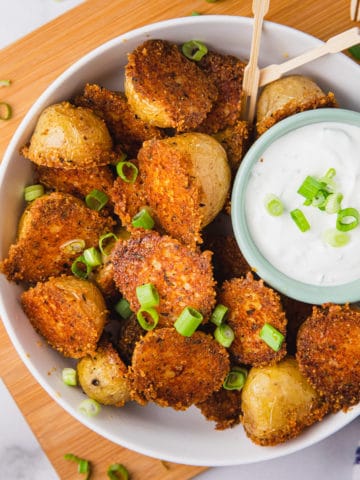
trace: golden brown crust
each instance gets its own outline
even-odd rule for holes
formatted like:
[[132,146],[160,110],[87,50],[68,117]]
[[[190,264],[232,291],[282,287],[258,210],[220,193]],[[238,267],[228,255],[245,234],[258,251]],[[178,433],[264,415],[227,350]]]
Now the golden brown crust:
[[162,236],[154,231],[135,234],[127,241],[118,242],[112,254],[112,261],[114,265],[114,279],[119,290],[129,302],[131,310],[136,312],[140,307],[136,294],[136,287],[151,282],[156,288],[160,297],[160,303],[158,309],[160,315],[159,326],[171,326],[185,307],[190,306],[201,312],[204,317],[204,323],[208,318],[215,303],[215,284],[213,279],[211,261],[211,252],[200,253],[189,249],[178,241],[168,236]]
[[254,280],[253,275],[249,272],[245,278],[235,278],[224,282],[219,294],[219,302],[223,304],[229,308],[227,323],[234,329],[235,338],[229,349],[231,354],[237,363],[258,366],[274,364],[286,355],[286,344],[284,341],[279,351],[275,352],[260,338],[259,333],[265,323],[270,324],[284,335],[286,335],[286,318],[282,308],[279,295],[272,289],[265,286],[262,280]]
[[210,50],[198,63],[199,67],[216,86],[218,91],[218,96],[211,110],[207,115],[205,119],[196,130],[211,134],[230,126],[234,125],[240,116],[242,97],[242,82],[244,70],[246,63],[233,56],[217,53]]
[[134,314],[126,319],[121,319],[120,322],[118,339],[116,345],[117,349],[118,349],[121,356],[128,365],[131,364],[131,361],[134,349],[137,343],[140,339],[145,333]]
[[189,60],[180,52],[178,46],[167,41],[154,39],[145,42],[128,55],[128,63],[125,69],[125,93],[132,108],[139,117],[151,124],[165,128],[175,128],[179,131],[194,129],[203,121],[217,96],[217,90],[214,84],[199,68],[196,63]]
[[323,307],[314,307],[312,313],[300,327],[297,339],[297,352],[296,356],[301,371],[308,380],[319,393],[325,396],[334,411],[347,408],[358,403],[360,399],[360,312],[348,306],[332,305],[327,305]]
[[196,405],[207,420],[216,422],[215,428],[218,430],[222,430],[234,427],[235,426],[240,423],[241,405],[241,392],[236,390],[226,390],[222,387],[221,389],[213,393],[203,402],[199,403]]
[[122,92],[114,92],[95,84],[87,84],[82,94],[76,97],[75,104],[90,108],[99,116],[104,119],[106,124],[115,143],[120,145],[130,158],[136,157],[137,153],[143,142],[152,138],[162,138],[165,134],[158,128],[150,125],[139,118],[132,110],[125,96]]
[[24,212],[22,219],[18,238],[15,244],[10,246],[8,257],[0,263],[0,270],[7,276],[9,280],[33,283],[46,280],[49,276],[56,276],[62,273],[70,273],[70,266],[79,253],[71,250],[65,246],[70,240],[81,239],[85,241],[85,248],[96,246],[101,235],[112,230],[114,223],[112,219],[103,217],[99,212],[91,210],[79,199],[71,195],[58,192],[54,192],[43,196],[33,201]]
[[184,410],[192,405],[203,401],[214,391],[220,388],[229,370],[229,361],[226,349],[217,343],[211,336],[199,331],[195,332],[191,337],[185,337],[181,335],[173,328],[160,328],[150,332],[138,342],[135,348],[129,376],[132,387],[132,397],[143,404],[149,401],[153,401],[162,406],[170,406],[177,410]]
[[250,145],[251,133],[248,123],[243,120],[237,120],[234,125],[230,126],[223,130],[220,130],[212,136],[222,145],[227,155],[228,160],[233,176],[234,176],[241,162],[241,161]]
[[51,346],[67,357],[80,358],[87,354],[95,351],[99,339],[104,327],[107,315],[105,303],[100,291],[90,282],[70,276],[52,277],[44,283],[39,283],[22,294],[21,299],[23,309],[36,331],[44,337]]

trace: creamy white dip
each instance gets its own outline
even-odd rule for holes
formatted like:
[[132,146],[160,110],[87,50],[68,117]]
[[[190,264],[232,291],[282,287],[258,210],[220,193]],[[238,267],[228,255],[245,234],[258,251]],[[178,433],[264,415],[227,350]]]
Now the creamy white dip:
[[[336,191],[343,193],[341,208],[353,207],[360,211],[360,127],[334,122],[321,122],[299,128],[286,134],[272,143],[253,167],[247,187],[245,200],[246,218],[251,236],[264,257],[276,268],[291,278],[313,285],[340,285],[360,278],[360,225],[348,232],[350,239],[347,245],[340,247],[332,247],[323,240],[323,235],[326,230],[335,228],[337,214],[329,214],[315,207],[302,205],[305,199],[296,192],[307,176],[323,177],[330,168],[336,169]],[[281,216],[275,217],[269,214],[264,205],[265,194],[274,194],[280,198],[284,206],[284,212]],[[292,219],[289,212],[297,208],[301,209],[312,227],[306,232],[301,232]]]

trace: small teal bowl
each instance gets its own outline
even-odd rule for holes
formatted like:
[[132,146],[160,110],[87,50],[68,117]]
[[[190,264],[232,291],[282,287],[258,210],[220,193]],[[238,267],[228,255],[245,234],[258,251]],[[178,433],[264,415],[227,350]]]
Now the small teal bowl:
[[341,304],[352,303],[360,301],[360,279],[339,285],[321,286],[308,284],[294,279],[286,275],[273,266],[258,249],[252,237],[247,224],[245,199],[247,186],[253,167],[269,146],[275,141],[284,135],[303,126],[323,122],[335,122],[353,125],[360,127],[360,113],[348,110],[333,108],[335,109],[321,109],[308,111],[293,115],[276,124],[255,141],[243,159],[235,178],[231,201],[231,214],[232,224],[236,240],[242,253],[254,272],[269,285],[285,295],[289,297],[306,303],[321,304],[329,302]]

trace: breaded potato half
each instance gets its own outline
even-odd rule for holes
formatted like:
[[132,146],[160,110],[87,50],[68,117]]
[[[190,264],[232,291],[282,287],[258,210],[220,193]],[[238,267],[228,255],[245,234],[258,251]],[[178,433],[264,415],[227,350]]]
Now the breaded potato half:
[[234,125],[240,116],[242,97],[242,83],[244,70],[246,63],[231,55],[227,55],[212,51],[210,51],[197,63],[199,67],[215,85],[218,91],[218,96],[211,110],[207,115],[205,119],[196,130],[206,133],[211,134],[230,126]]
[[281,120],[291,115],[302,111],[325,107],[336,107],[337,103],[334,95],[331,91],[326,95],[319,86],[311,79],[307,77],[299,75],[285,76],[265,86],[260,95],[257,103],[256,126],[257,134],[260,135],[276,123]]
[[39,282],[36,286],[22,293],[21,298],[22,307],[35,330],[46,339],[48,343],[65,357],[80,358],[95,351],[107,318],[106,306],[102,295],[95,285],[88,281],[71,276],[64,275],[59,277],[53,277],[43,283]]
[[127,378],[127,368],[109,340],[101,340],[95,352],[87,355],[79,360],[76,367],[79,382],[82,389],[89,398],[91,398],[104,405],[111,405],[119,407],[124,406],[126,402],[130,400],[130,387]]
[[168,234],[192,246],[201,241],[200,231],[214,219],[224,206],[230,188],[231,174],[225,151],[220,143],[208,135],[200,133],[185,133],[168,139],[145,142],[138,156],[140,170],[146,198],[155,215],[155,219]]
[[29,144],[23,147],[21,151],[22,155],[39,165],[69,169],[76,168],[89,168],[114,163],[116,156],[112,149],[113,143],[105,122],[90,109],[82,107],[76,107],[69,102],[64,101],[49,106],[44,109],[39,118]]
[[181,336],[174,328],[162,328],[151,331],[137,343],[133,354],[132,365],[129,371],[129,378],[131,385],[133,399],[142,404],[152,401],[163,407],[171,407],[177,410],[185,410],[193,404],[201,402],[211,395],[213,391],[220,389],[229,369],[229,360],[227,351],[210,335],[197,331],[190,337]]
[[215,283],[213,278],[210,251],[202,252],[194,251],[169,236],[162,236],[154,231],[146,233],[133,234],[129,240],[117,242],[112,254],[112,260],[114,267],[114,280],[119,290],[128,301],[133,312],[137,312],[141,306],[136,295],[136,288],[142,284],[152,283],[157,290],[160,298],[159,306],[157,308],[160,316],[158,326],[172,326],[175,321],[185,307],[190,306],[200,312],[204,318],[203,323],[207,321],[215,304]]
[[292,358],[287,358],[274,365],[263,367],[253,367],[249,372],[241,397],[242,418],[241,419],[245,432],[254,443],[264,446],[272,446],[286,441],[297,436],[307,427],[322,419],[327,412],[327,404],[306,380],[299,370],[296,360]]
[[286,342],[284,341],[279,350],[275,351],[260,338],[260,332],[265,324],[269,324],[285,336],[287,320],[281,304],[280,297],[274,290],[264,285],[263,280],[255,280],[250,272],[245,278],[234,278],[224,282],[219,292],[218,301],[229,308],[227,322],[234,331],[235,338],[228,350],[237,363],[255,366],[269,365],[277,362],[286,355]]
[[10,246],[8,257],[0,263],[0,270],[12,281],[24,281],[30,283],[34,283],[45,280],[51,276],[55,276],[65,273],[70,273],[70,268],[73,262],[80,254],[79,250],[72,248],[72,241],[77,240],[85,241],[85,248],[98,245],[99,236],[112,230],[115,221],[103,216],[98,212],[90,209],[79,199],[69,194],[54,192],[38,198],[28,205],[19,222],[17,242]]
[[360,402],[360,311],[347,305],[327,305],[323,307],[314,307],[312,313],[300,327],[297,338],[297,350],[296,357],[301,371],[316,390],[325,397],[330,404],[333,411],[344,410]]
[[215,422],[215,430],[224,430],[235,426],[240,423],[241,407],[241,391],[235,390],[227,390],[221,387],[221,389],[213,393],[204,401],[196,405],[207,420]]
[[135,115],[128,102],[124,93],[111,91],[105,88],[95,84],[87,84],[84,89],[81,95],[77,96],[74,101],[75,104],[92,109],[99,117],[103,118],[115,143],[121,146],[123,150],[130,158],[136,157],[137,153],[143,142],[152,138],[163,138],[164,134],[162,130],[145,122]]
[[178,46],[165,40],[153,39],[145,42],[128,55],[128,62],[125,68],[125,93],[131,107],[138,117],[151,125],[164,128],[174,128],[180,131],[195,129],[204,119],[211,108],[218,95],[217,89],[213,82],[207,76],[194,62],[187,59],[180,51]]

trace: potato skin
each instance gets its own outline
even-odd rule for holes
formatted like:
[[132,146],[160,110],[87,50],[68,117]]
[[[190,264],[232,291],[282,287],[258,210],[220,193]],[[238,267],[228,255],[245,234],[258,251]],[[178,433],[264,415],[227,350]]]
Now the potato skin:
[[88,108],[74,106],[69,102],[66,101],[51,105],[44,109],[40,116],[28,146],[22,148],[21,153],[36,164],[52,167],[67,168],[88,168],[112,163],[116,157],[112,150],[112,140],[104,121]]
[[106,305],[100,291],[91,282],[74,277],[65,275],[58,277],[54,277],[43,283],[39,283],[35,286],[22,293],[21,300],[23,309],[36,331],[44,337],[51,346],[67,357],[80,358],[87,354],[94,352],[104,327],[107,317]]
[[80,359],[77,365],[77,369],[78,379],[81,387],[88,397],[93,399],[104,405],[112,405],[120,407],[130,400],[130,390],[127,378],[127,368],[110,342],[106,340],[102,340],[94,353],[88,355]]
[[296,360],[292,358],[286,358],[277,364],[264,367],[253,367],[250,371],[243,389],[241,406],[242,410],[242,423],[246,433],[254,443],[265,446],[276,445],[296,436],[306,427],[322,419],[327,412],[327,404],[311,386],[300,372]]
[[140,118],[151,125],[166,128],[174,128],[180,131],[195,129],[203,120],[212,107],[213,102],[217,97],[217,89],[213,83],[198,67],[195,62],[188,60],[180,51],[177,45],[163,40],[153,39],[145,42],[137,47],[133,52],[128,55],[128,63],[125,68],[125,93],[132,109]]

